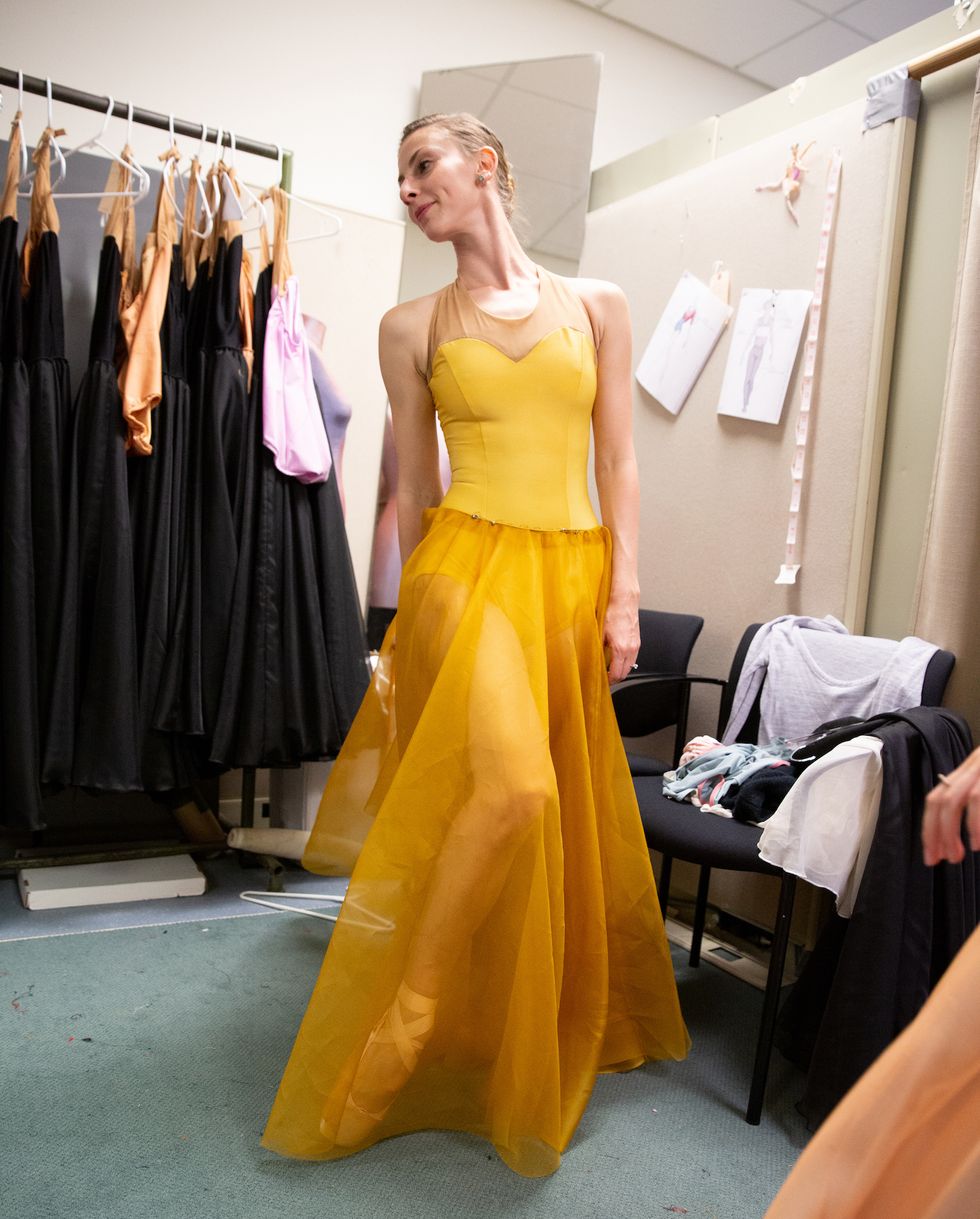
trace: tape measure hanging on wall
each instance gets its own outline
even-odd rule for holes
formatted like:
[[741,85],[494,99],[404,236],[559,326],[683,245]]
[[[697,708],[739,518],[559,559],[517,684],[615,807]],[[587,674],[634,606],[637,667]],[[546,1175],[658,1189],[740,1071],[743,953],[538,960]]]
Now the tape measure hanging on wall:
[[834,148],[830,161],[821,226],[814,288],[804,349],[800,404],[796,427],[796,444],[791,471],[792,485],[784,561],[774,582],[783,585],[794,584],[802,564],[801,541],[799,534],[799,519],[802,502],[807,448],[811,423],[811,410],[827,272],[836,218],[842,165],[840,149]]

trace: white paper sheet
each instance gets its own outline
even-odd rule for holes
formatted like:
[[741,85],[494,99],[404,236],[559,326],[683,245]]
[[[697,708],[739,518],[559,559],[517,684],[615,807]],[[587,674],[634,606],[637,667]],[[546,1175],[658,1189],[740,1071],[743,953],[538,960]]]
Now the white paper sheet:
[[708,287],[686,270],[674,290],[636,371],[636,379],[643,388],[671,413],[676,415],[684,404],[733,312],[732,308],[713,294]]
[[809,290],[746,289],[742,292],[718,406],[718,413],[769,424],[779,423],[812,294]]

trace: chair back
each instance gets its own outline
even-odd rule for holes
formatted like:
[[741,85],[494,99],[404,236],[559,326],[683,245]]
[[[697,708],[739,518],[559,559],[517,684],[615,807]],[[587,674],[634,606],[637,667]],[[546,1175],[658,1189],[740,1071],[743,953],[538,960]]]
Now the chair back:
[[[931,658],[924,673],[920,705],[930,707],[941,706],[955,662],[955,655],[945,650],[937,650]],[[720,701],[717,735],[720,739],[729,720],[735,693],[747,653],[754,637],[762,624],[756,623],[746,628],[736,650],[729,676]],[[760,709],[762,690],[765,684],[763,680],[748,716],[739,732],[739,739],[746,742],[757,742],[760,729]]]
[[[641,609],[639,613],[640,641],[637,675],[683,675],[687,673],[690,657],[704,621],[700,616]],[[642,737],[676,724],[686,708],[686,684],[666,682],[661,684],[624,684],[613,690],[613,704],[621,734],[627,737]]]
[[[748,650],[762,623],[754,623],[747,627],[742,636],[735,653],[728,678],[720,699],[718,726],[716,732],[717,738],[721,738],[730,717],[735,693]],[[755,700],[739,738],[755,742],[760,728],[760,707],[761,690]]]
[[949,651],[939,650],[931,658],[925,672],[923,681],[921,705],[927,707],[937,707],[942,705],[947,685],[955,663],[955,655]]

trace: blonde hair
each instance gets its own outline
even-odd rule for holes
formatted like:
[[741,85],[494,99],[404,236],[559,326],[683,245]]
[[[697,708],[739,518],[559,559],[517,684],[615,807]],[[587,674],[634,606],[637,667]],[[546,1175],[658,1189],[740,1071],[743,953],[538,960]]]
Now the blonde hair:
[[472,114],[462,112],[453,114],[437,113],[421,117],[408,124],[403,130],[400,144],[415,132],[426,127],[437,127],[449,134],[465,152],[475,155],[484,147],[491,147],[497,155],[496,186],[506,215],[509,220],[513,217],[515,209],[516,183],[507,157],[499,137]]

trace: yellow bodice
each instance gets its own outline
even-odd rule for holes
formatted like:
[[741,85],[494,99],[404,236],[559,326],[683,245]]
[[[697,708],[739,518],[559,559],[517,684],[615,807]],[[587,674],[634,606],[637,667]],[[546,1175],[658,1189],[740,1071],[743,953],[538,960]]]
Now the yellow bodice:
[[589,497],[587,476],[591,417],[596,391],[596,356],[589,317],[579,297],[543,268],[538,268],[540,291],[535,311],[521,319],[504,319],[480,310],[457,280],[438,295],[429,332],[430,374],[428,382],[447,444],[453,480],[442,505],[493,521],[538,529],[590,529],[598,524]]

